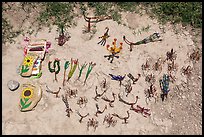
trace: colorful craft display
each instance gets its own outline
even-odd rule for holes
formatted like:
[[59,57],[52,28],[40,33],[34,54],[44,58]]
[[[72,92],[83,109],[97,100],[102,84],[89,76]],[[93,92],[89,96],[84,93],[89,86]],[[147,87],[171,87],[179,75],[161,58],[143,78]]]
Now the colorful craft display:
[[48,53],[48,49],[51,47],[51,43],[46,41],[45,39],[41,39],[31,40],[27,37],[25,37],[24,40],[24,58],[22,66],[21,64],[20,75],[23,77],[31,77],[31,79],[40,78],[42,75],[41,66],[42,64],[42,60],[44,60],[45,54]]
[[78,58],[77,60],[73,60],[71,57],[71,68],[69,72],[67,81],[69,81],[69,80],[72,76],[75,71],[78,64]]
[[55,75],[55,80],[58,81],[57,78],[57,76],[56,76],[60,71],[60,60],[57,58],[56,58],[53,63],[53,67],[51,69],[51,65],[52,61],[49,61],[48,64],[48,68],[51,73],[53,73],[54,71]]
[[36,53],[39,57],[39,59],[44,60],[45,54],[46,53],[47,53],[49,48],[51,47],[51,43],[49,42],[45,39],[42,39],[30,40],[27,36],[24,40],[25,44],[24,49],[24,56],[31,52],[34,53]]
[[22,87],[22,92],[20,94],[20,101],[19,103],[20,111],[25,112],[23,111],[28,111],[33,110],[33,109],[37,104],[40,100],[42,96],[42,92],[41,87],[36,85],[30,84],[23,84]]

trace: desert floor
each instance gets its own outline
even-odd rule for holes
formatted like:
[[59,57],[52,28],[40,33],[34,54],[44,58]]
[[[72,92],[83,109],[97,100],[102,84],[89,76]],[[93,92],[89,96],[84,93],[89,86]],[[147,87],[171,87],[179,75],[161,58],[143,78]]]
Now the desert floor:
[[[64,46],[58,46],[55,38],[58,37],[57,27],[53,26],[51,30],[45,28],[31,35],[27,34],[18,36],[13,44],[6,43],[3,47],[2,64],[2,134],[6,135],[11,134],[47,134],[51,135],[56,134],[150,134],[172,134],[170,135],[178,134],[182,135],[187,134],[202,134],[202,94],[201,73],[202,57],[198,62],[194,63],[190,61],[188,55],[197,47],[202,48],[201,38],[201,34],[195,37],[191,30],[180,26],[174,27],[170,24],[160,25],[157,20],[151,18],[145,14],[141,15],[130,13],[122,13],[122,23],[127,25],[121,25],[112,20],[108,20],[102,21],[96,24],[96,32],[90,39],[90,34],[82,34],[83,26],[87,24],[84,19],[80,16],[76,18],[77,25],[68,30],[71,36],[70,40],[66,42]],[[23,48],[22,44],[25,36],[32,38],[41,38],[49,40],[52,45],[42,64],[42,71],[43,73],[41,78],[32,80],[28,78],[21,77],[16,71],[23,60]],[[170,91],[167,99],[162,102],[160,96],[161,90],[159,84],[159,80],[163,75],[167,73],[167,63],[163,63],[161,72],[152,70],[145,72],[140,67],[145,63],[147,58],[151,59],[151,66],[155,63],[159,57],[166,59],[166,52],[171,50],[172,48],[176,51],[177,57],[175,61],[178,67],[174,74],[176,80],[174,83],[170,82]],[[13,92],[8,89],[7,84],[8,80],[16,80],[21,84],[29,82],[37,83],[43,88],[43,93],[41,99],[33,111],[25,112],[20,111],[18,105],[19,104],[20,88]],[[139,97],[137,104],[150,109],[151,115],[146,118],[142,115],[131,110],[129,106],[119,101],[118,96],[113,103],[114,107],[110,107],[109,104],[100,98],[96,102],[94,99],[96,86],[100,87],[100,83],[105,77],[109,88],[105,94],[107,98],[113,100],[112,93],[113,91],[116,95],[120,93],[125,101],[134,102],[135,95]],[[71,58],[79,60],[80,66],[85,62],[94,62],[96,64],[89,76],[85,85],[83,83],[88,66],[84,69],[81,79],[77,80],[79,72],[78,67],[70,81],[63,87],[62,85],[65,61],[71,61]],[[117,45],[123,41],[123,48],[119,54],[119,59],[115,58],[112,64],[103,56],[109,54],[105,47],[96,43],[101,39],[97,38],[105,33],[105,27],[109,27],[109,37],[106,44],[111,44],[114,38],[117,38]],[[128,97],[125,96],[125,90],[124,86],[119,86],[119,82],[112,80],[108,74],[121,75],[126,75],[129,73],[136,77],[139,73],[141,76],[137,82],[132,85],[132,90]],[[157,90],[158,95],[155,103],[146,104],[144,90],[150,88],[144,78],[148,74],[154,74],[156,79],[155,85]],[[162,41],[139,45],[134,47],[132,52],[129,51],[129,47],[123,40],[123,34],[130,40],[134,42],[141,40],[155,32],[159,32],[162,38]],[[61,97],[67,87],[78,90],[78,96],[75,98],[69,98],[69,103],[72,110],[71,116],[67,117],[65,112],[66,108]],[[25,17],[23,11],[19,11],[14,14],[6,14],[11,21],[14,27],[25,27],[31,25],[31,19],[26,19],[22,25],[21,22]],[[123,117],[127,116],[127,109],[131,113],[127,124],[123,124],[123,120],[113,117],[117,122],[115,126],[108,127],[107,123],[103,123],[104,117],[108,114],[116,113]],[[50,73],[48,69],[48,61],[52,61],[56,58],[60,58],[61,70],[57,76],[58,82],[54,81],[54,74]],[[193,67],[192,76],[189,78],[181,74],[181,68],[189,65]],[[95,131],[92,126],[87,131],[87,123],[90,118],[95,118],[98,122],[98,126]],[[63,89],[59,92],[60,97],[56,98],[53,94],[46,92],[46,84],[51,89],[56,90],[60,87]],[[80,108],[77,104],[77,100],[84,96],[89,100],[85,107]],[[96,104],[97,102],[101,111],[107,104],[107,109],[96,117]],[[90,113],[80,124],[79,120],[80,118],[75,111],[79,111],[83,115]],[[149,26],[149,30],[138,33],[142,28]],[[127,75],[123,81],[124,85],[128,79]],[[35,30],[37,26],[33,25],[31,29]],[[99,87],[97,92],[102,93]]]

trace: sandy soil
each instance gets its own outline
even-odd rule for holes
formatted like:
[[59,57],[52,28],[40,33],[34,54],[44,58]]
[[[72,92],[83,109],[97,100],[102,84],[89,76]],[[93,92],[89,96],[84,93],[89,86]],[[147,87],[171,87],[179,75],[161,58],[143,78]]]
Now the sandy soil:
[[[2,68],[3,75],[2,80],[2,130],[4,135],[13,134],[47,134],[51,135],[56,134],[161,134],[202,134],[202,100],[201,67],[202,57],[197,64],[189,61],[187,54],[198,45],[201,49],[201,41],[196,45],[190,32],[180,27],[179,33],[175,34],[174,27],[168,24],[164,26],[160,25],[156,20],[151,19],[146,15],[141,16],[137,14],[127,13],[123,13],[122,20],[126,26],[120,25],[116,22],[112,20],[106,20],[96,24],[97,31],[89,41],[89,34],[82,34],[83,27],[87,24],[82,17],[76,18],[77,25],[69,29],[71,38],[63,47],[58,46],[55,39],[58,35],[57,29],[54,25],[50,33],[48,28],[44,28],[35,35],[25,35],[32,38],[44,38],[53,43],[50,50],[42,64],[43,76],[39,79],[31,80],[28,78],[23,78],[17,73],[17,69],[22,62],[23,58],[23,48],[22,43],[25,36],[21,35],[15,39],[16,43],[3,45]],[[151,58],[153,64],[159,57],[166,58],[166,52],[171,50],[172,47],[176,52],[177,58],[174,62],[178,64],[178,69],[175,74],[176,78],[176,83],[170,83],[170,90],[168,98],[163,103],[158,95],[156,103],[146,104],[144,90],[148,88],[141,66],[145,62],[147,58]],[[78,96],[68,100],[73,111],[70,118],[66,116],[65,107],[61,97],[64,92],[63,88],[60,92],[60,98],[56,98],[53,94],[46,92],[46,84],[55,91],[62,86],[64,67],[65,60],[71,60],[71,58],[78,59],[80,65],[86,62],[95,62],[96,65],[91,72],[86,85],[82,85],[85,77],[87,68],[83,71],[81,79],[76,81],[79,72],[78,68],[70,80],[66,85],[65,88],[69,87],[78,90]],[[162,41],[135,46],[132,52],[129,51],[129,47],[125,42],[118,59],[114,59],[112,64],[103,56],[109,54],[105,47],[97,44],[99,41],[98,37],[103,35],[105,31],[105,27],[109,27],[110,39],[109,37],[106,44],[111,44],[114,38],[117,38],[117,42],[123,42],[122,36],[124,35],[130,40],[135,42],[144,38],[156,32],[160,33],[162,37]],[[15,80],[22,84],[28,82],[38,83],[43,88],[43,94],[40,101],[33,111],[25,112],[20,112],[18,106],[19,100],[20,88],[12,93],[8,88],[6,83],[10,80]],[[107,103],[101,99],[96,102],[93,98],[95,95],[95,86],[98,86],[105,77],[110,87],[105,94],[108,98],[112,99],[112,92],[123,94],[124,100],[133,101],[135,96],[140,96],[137,104],[146,108],[150,108],[151,116],[146,118],[141,115],[130,110],[128,106],[119,101],[117,95],[112,109]],[[136,84],[132,85],[133,89],[129,96],[125,97],[123,85],[120,87],[118,82],[112,80],[108,75],[109,73],[117,75],[122,75],[130,73],[136,77],[138,73],[142,74]],[[104,115],[115,113],[122,116],[126,116],[128,109],[130,113],[130,117],[127,124],[122,124],[123,121],[114,116],[117,121],[116,126],[107,128],[107,123],[103,124]],[[47,65],[48,61],[52,61],[58,57],[61,61],[61,70],[57,77],[59,82],[54,82],[54,75],[49,72]],[[156,82],[155,84],[158,94],[160,94],[159,80],[167,70],[167,65],[164,63],[162,71],[159,73],[152,70],[147,73],[154,73],[156,77]],[[193,66],[193,77],[189,79],[187,84],[183,84],[188,80],[185,76],[181,75],[181,68],[188,65]],[[96,118],[99,123],[95,132],[92,126],[87,131],[87,123],[89,118]],[[77,104],[77,99],[85,95],[88,99],[88,103],[84,108],[80,108]],[[97,103],[101,109],[106,105],[108,106],[105,112],[97,117],[94,115],[96,111],[95,103]],[[8,17],[13,20],[13,26],[21,25],[16,22],[23,13],[19,12],[14,16],[7,14]],[[84,119],[82,123],[78,123],[80,118],[75,111],[79,111],[83,115],[89,113],[90,115]],[[150,24],[150,29],[145,32],[133,34],[133,32],[137,32]],[[176,85],[180,87],[180,91],[175,89]],[[27,19],[24,25],[31,23]],[[129,79],[127,76],[124,81]]]

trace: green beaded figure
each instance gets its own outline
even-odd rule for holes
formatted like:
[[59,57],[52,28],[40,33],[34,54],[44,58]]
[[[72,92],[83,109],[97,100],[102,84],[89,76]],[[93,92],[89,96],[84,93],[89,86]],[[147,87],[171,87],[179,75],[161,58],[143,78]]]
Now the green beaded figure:
[[85,84],[88,77],[93,68],[96,64],[97,63],[94,63],[90,62],[89,65],[87,72],[86,77],[84,81],[84,85]]
[[[55,75],[55,80],[58,82],[56,75],[60,72],[60,60],[57,58],[56,58],[53,64],[53,68],[51,68],[51,65],[52,61],[50,61],[49,60],[48,65],[49,70],[52,74],[54,71]],[[57,70],[56,71],[56,69],[57,69]]]

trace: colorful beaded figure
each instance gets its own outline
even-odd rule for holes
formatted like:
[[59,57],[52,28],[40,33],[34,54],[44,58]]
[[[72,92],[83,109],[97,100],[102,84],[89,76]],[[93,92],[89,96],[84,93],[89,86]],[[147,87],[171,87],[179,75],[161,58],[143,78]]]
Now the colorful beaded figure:
[[85,84],[88,77],[93,68],[96,64],[97,63],[90,62],[88,68],[84,82],[84,84]]
[[110,37],[108,34],[109,28],[108,27],[104,28],[106,29],[106,31],[103,36],[99,37],[99,38],[103,39],[96,44],[100,44],[100,42],[102,46],[103,44],[103,47],[106,43],[106,39]]
[[55,80],[58,81],[56,76],[60,71],[60,60],[57,58],[56,58],[53,64],[53,68],[51,68],[51,65],[52,61],[49,61],[48,64],[48,68],[51,73],[53,73],[54,71],[55,75]]
[[109,74],[112,78],[112,80],[115,80],[120,82],[120,87],[122,85],[122,81],[125,77],[127,75],[122,76],[118,75],[119,76],[112,75],[114,74]]
[[131,41],[127,40],[125,36],[123,36],[123,40],[130,46],[130,51],[132,51],[133,44],[134,45],[146,44],[150,42],[160,41],[163,40],[158,38],[160,38],[160,34],[158,33],[153,33],[153,34],[146,38],[142,40],[135,43],[133,42],[129,42]]
[[70,62],[68,61],[66,61],[64,67],[64,75],[63,82],[63,86],[65,86],[65,81],[66,73],[66,69],[68,69]]
[[69,72],[67,81],[69,81],[69,80],[72,76],[76,69],[78,64],[78,58],[77,60],[73,60],[71,57],[71,68]]
[[110,45],[107,45],[106,47],[109,52],[111,52],[111,55],[107,55],[103,56],[106,58],[107,56],[109,61],[111,57],[113,59],[109,62],[112,63],[112,62],[114,58],[114,57],[118,58],[120,57],[115,55],[121,52],[120,51],[122,50],[123,43],[121,42],[120,41],[120,46],[118,47],[116,47],[116,43],[117,39],[115,38],[112,44],[114,46],[110,47]]
[[163,77],[163,79],[160,79],[159,83],[160,81],[160,85],[162,92],[161,96],[162,100],[163,101],[164,101],[164,97],[168,98],[167,97],[169,90],[170,92],[169,85],[170,79],[168,75],[166,74],[164,74]]

